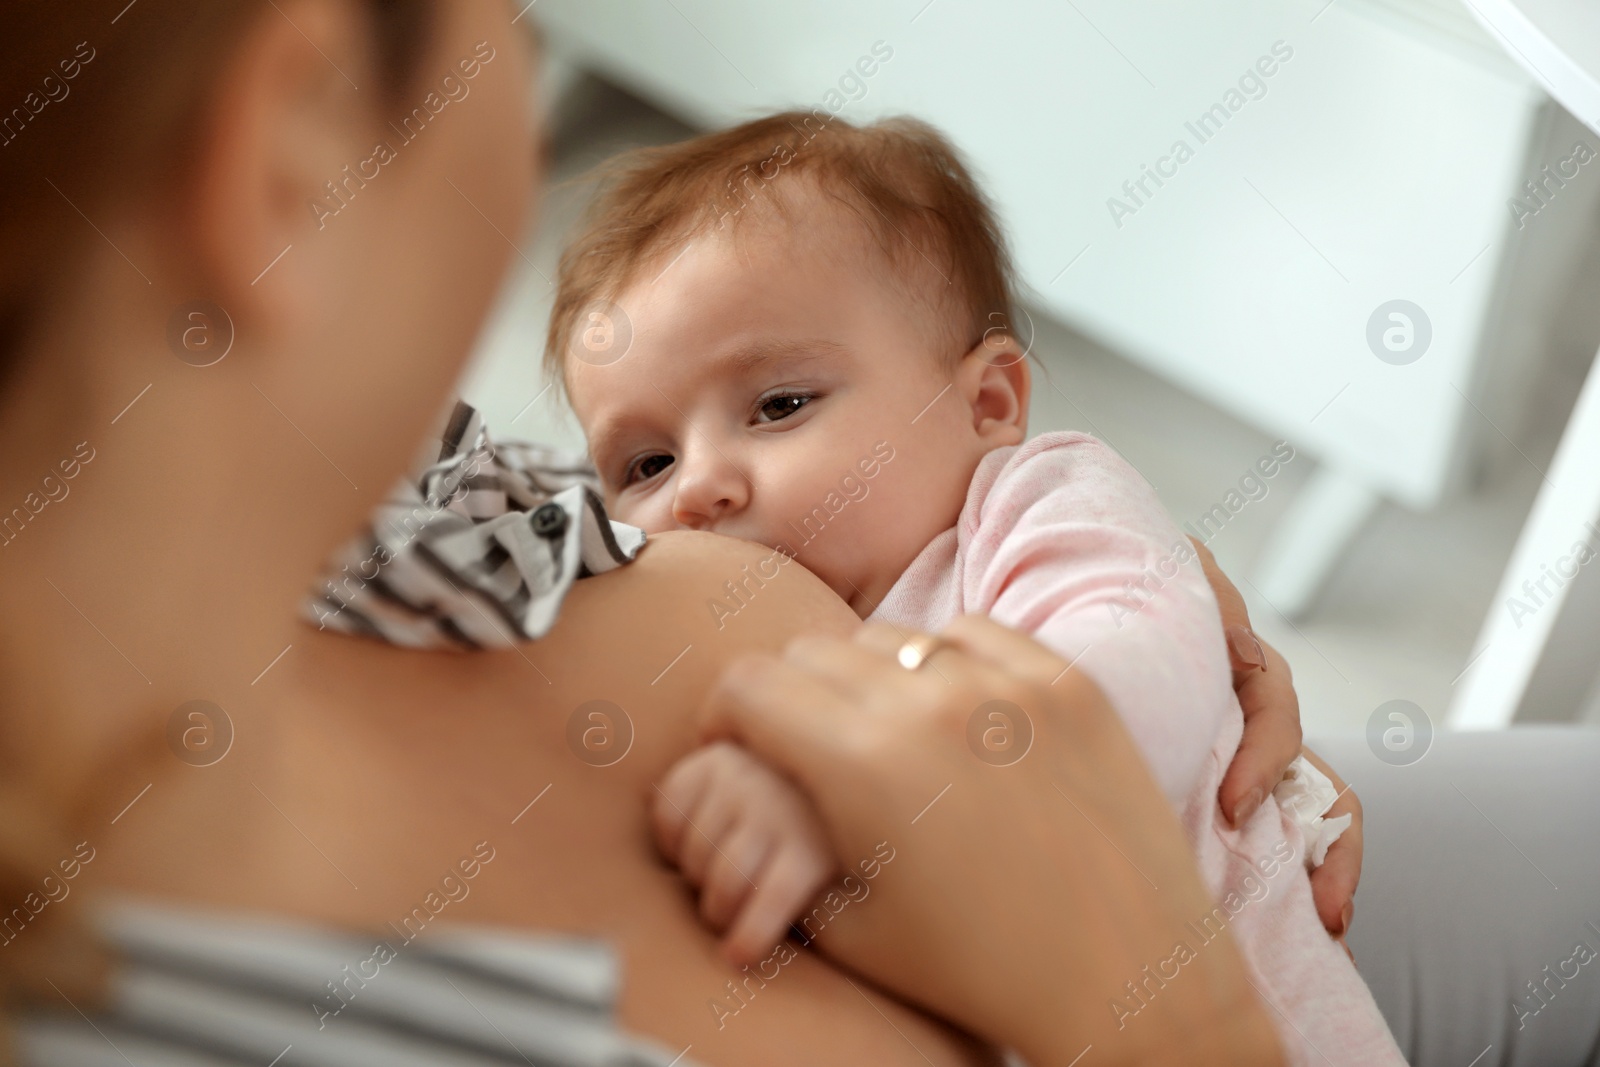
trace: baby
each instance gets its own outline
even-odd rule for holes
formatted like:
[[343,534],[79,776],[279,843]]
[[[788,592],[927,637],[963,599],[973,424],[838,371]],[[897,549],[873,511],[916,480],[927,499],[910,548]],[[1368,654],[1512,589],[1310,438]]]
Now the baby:
[[[708,608],[724,628],[791,557],[820,577],[862,617],[935,632],[959,613],[980,612],[1033,636],[1094,681],[1119,711],[1185,826],[1218,907],[1190,923],[1192,936],[1108,996],[1108,1010],[1126,1027],[1222,928],[1232,929],[1297,1063],[1385,1064],[1403,1062],[1364,983],[1316,916],[1303,859],[1307,844],[1296,821],[1271,797],[1241,829],[1229,827],[1215,798],[1243,730],[1216,605],[1192,549],[1137,473],[1110,448],[1081,432],[1026,435],[1031,370],[1013,330],[1009,258],[992,211],[953,149],[929,126],[902,119],[860,129],[833,118],[793,112],[625,158],[562,262],[546,357],[585,430],[611,517],[647,530],[702,529],[764,543],[776,551],[770,569],[738,575]],[[769,957],[791,928],[818,937],[829,915],[815,897],[838,872],[808,804],[794,786],[734,745],[718,744],[696,751],[674,767],[659,788],[652,819],[662,849],[700,891],[701,911],[738,963]],[[999,763],[1027,756],[1005,748],[1005,732],[1025,725],[978,710],[976,757]]]

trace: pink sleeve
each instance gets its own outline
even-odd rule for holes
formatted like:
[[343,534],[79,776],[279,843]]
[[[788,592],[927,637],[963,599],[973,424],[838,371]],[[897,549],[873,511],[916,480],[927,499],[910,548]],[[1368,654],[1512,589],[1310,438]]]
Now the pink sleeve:
[[1216,602],[1190,544],[1167,515],[1149,485],[1111,448],[1083,434],[1048,434],[1022,445],[998,473],[983,503],[975,529],[968,530],[965,603],[1030,634],[1084,671],[1104,692],[1123,717],[1168,798],[1178,804],[1196,788],[1232,702],[1231,676]]

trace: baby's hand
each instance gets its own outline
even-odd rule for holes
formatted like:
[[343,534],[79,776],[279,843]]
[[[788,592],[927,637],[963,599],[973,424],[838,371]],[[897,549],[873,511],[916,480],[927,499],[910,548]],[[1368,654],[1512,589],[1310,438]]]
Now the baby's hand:
[[659,848],[701,892],[700,914],[712,929],[725,933],[724,952],[735,964],[746,965],[766,958],[786,936],[788,927],[836,873],[836,864],[821,827],[808,802],[793,784],[736,744],[717,742],[695,751],[673,766],[655,792],[652,820]]

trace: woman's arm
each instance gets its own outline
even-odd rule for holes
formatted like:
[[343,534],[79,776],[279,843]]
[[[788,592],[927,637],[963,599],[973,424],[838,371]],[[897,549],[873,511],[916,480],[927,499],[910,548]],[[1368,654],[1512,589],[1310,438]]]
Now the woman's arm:
[[1218,601],[1233,669],[1234,686],[1246,721],[1240,745],[1219,789],[1219,802],[1235,826],[1242,825],[1283,778],[1289,763],[1302,754],[1330,778],[1339,795],[1326,817],[1352,816],[1352,823],[1330,847],[1324,862],[1311,875],[1314,904],[1328,933],[1341,940],[1348,931],[1363,858],[1363,810],[1358,797],[1331,766],[1303,745],[1299,706],[1288,661],[1254,634],[1242,595],[1217,564],[1212,552],[1200,541],[1190,537]]

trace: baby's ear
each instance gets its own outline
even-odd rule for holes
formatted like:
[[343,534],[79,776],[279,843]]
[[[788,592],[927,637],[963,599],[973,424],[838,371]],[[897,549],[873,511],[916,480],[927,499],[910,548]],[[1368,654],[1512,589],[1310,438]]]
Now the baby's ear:
[[956,381],[971,409],[974,430],[978,437],[991,447],[1019,444],[1026,438],[1027,418],[1031,388],[1031,373],[1024,348],[1008,331],[998,328],[987,331],[982,339],[962,357],[957,372]]

